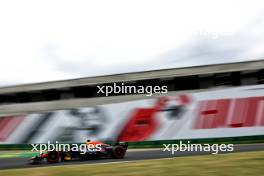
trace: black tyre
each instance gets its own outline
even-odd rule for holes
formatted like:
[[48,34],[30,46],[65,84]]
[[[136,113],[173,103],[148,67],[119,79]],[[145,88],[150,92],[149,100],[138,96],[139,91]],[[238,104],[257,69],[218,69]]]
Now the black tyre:
[[56,151],[52,151],[48,153],[47,160],[48,163],[58,163],[60,161],[60,157],[59,152]]
[[120,146],[114,146],[112,152],[112,158],[119,159],[120,159],[124,158],[126,151],[126,149],[124,147]]

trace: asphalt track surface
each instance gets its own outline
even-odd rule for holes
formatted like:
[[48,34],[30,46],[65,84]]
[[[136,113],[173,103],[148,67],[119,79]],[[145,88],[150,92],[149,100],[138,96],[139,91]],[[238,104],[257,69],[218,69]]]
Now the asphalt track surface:
[[[171,152],[165,151],[162,150],[164,149],[147,149],[145,150],[128,150],[126,155],[124,159],[99,159],[95,160],[79,161],[70,161],[53,164],[43,163],[34,165],[30,164],[29,163],[29,158],[0,158],[0,169],[26,168],[33,167],[31,168],[38,167],[44,167],[53,166],[64,165],[85,164],[106,163],[113,162],[134,161],[138,160],[155,159],[169,158],[176,157],[192,156],[197,155],[204,155],[212,153],[210,152],[189,152],[191,151],[185,152],[176,152],[172,156]],[[238,145],[234,146],[234,150],[232,153],[235,152],[261,151],[264,151],[264,144],[246,144],[244,145]],[[222,152],[225,154],[231,153],[232,152]]]

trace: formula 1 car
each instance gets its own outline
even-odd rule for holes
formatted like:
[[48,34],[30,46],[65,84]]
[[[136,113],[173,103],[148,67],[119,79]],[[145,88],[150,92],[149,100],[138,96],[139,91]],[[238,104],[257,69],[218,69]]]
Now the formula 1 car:
[[49,163],[56,163],[64,161],[85,160],[107,158],[120,159],[124,158],[125,155],[128,147],[128,144],[124,142],[118,142],[113,145],[106,144],[102,142],[98,141],[89,141],[88,139],[86,145],[95,144],[93,145],[100,144],[100,150],[98,151],[87,151],[83,154],[80,150],[78,151],[74,151],[71,149],[68,151],[59,151],[53,150],[55,151],[49,151],[45,153],[40,154],[31,158],[30,161],[31,164],[36,164],[41,163],[46,160]]

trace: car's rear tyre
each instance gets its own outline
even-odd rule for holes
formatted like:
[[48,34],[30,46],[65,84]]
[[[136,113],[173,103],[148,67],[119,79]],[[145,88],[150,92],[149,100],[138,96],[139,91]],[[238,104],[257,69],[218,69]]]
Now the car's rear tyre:
[[59,152],[56,151],[52,151],[48,153],[47,160],[48,163],[58,163],[60,161],[60,157]]
[[119,159],[120,159],[124,158],[126,151],[126,149],[124,147],[120,146],[114,146],[112,152],[112,158]]

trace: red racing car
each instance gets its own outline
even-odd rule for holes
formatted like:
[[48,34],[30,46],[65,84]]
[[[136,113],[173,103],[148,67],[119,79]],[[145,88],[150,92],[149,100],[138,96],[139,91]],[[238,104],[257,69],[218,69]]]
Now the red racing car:
[[87,145],[100,145],[100,150],[92,151],[87,151],[84,153],[80,150],[73,150],[71,149],[67,151],[59,151],[53,150],[55,151],[49,151],[45,153],[40,154],[31,158],[30,161],[31,164],[35,164],[40,163],[46,160],[49,163],[56,163],[64,161],[83,160],[95,159],[106,158],[120,159],[124,158],[125,155],[128,147],[128,144],[123,142],[117,142],[116,144],[112,145],[106,144],[102,142],[98,141],[90,141],[88,140],[86,144]]

